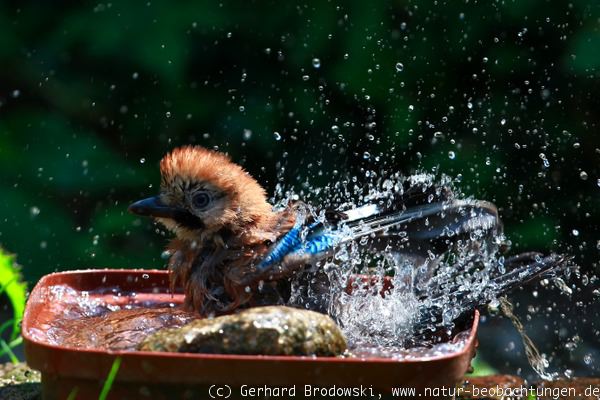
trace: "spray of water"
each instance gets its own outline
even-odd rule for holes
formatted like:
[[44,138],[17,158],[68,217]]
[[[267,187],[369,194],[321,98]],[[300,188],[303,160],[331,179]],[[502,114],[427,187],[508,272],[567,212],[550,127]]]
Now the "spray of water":
[[556,378],[558,374],[548,372],[547,370],[549,363],[544,354],[541,353],[527,334],[521,320],[514,314],[513,305],[506,297],[501,297],[499,301],[501,312],[508,318],[509,318],[519,333],[521,337],[525,350],[526,355],[530,365],[542,379],[548,380],[552,380]]
[[[408,232],[395,232],[396,241],[382,248],[376,234],[364,236],[356,241],[349,241],[339,248],[330,260],[314,267],[315,271],[308,280],[300,279],[294,282],[291,302],[314,308],[314,299],[319,297],[319,308],[324,308],[337,321],[354,349],[402,349],[409,343],[413,346],[431,346],[434,340],[433,332],[444,332],[446,338],[452,336],[455,322],[471,304],[479,303],[482,298],[494,301],[496,293],[493,277],[504,272],[504,259],[500,254],[500,247],[506,241],[501,234],[484,227],[472,229],[468,235],[459,235],[452,224],[444,225],[443,220],[451,218],[442,212],[422,221],[424,231],[434,224],[439,224],[443,242],[412,252],[408,246],[411,238]],[[433,189],[440,187],[458,194],[453,181],[445,176],[438,178],[430,174],[419,174],[409,177],[393,174],[383,178],[372,171],[369,175],[370,184],[362,186],[353,178],[343,179],[321,190],[307,190],[307,184],[299,194],[278,186],[278,195],[283,196],[282,206],[289,200],[305,199],[313,194],[315,204],[325,201],[326,207],[347,212],[369,204],[383,204],[398,198],[399,193],[416,187],[424,193],[433,192],[424,202],[434,204],[439,201]],[[309,208],[315,218],[324,220],[323,208]],[[466,222],[470,215],[456,216]],[[347,235],[352,237],[353,231],[348,229]],[[416,336],[424,339],[415,341]],[[429,334],[425,340],[424,332]],[[344,230],[344,226],[335,228]]]

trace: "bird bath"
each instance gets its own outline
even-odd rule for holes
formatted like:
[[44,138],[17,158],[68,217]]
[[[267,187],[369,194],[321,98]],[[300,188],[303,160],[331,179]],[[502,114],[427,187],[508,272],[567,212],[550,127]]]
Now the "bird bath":
[[[115,359],[120,356],[122,362],[111,390],[110,398],[185,398],[191,394],[206,394],[212,384],[232,388],[234,399],[242,385],[258,386],[297,387],[298,393],[303,393],[304,385],[326,388],[363,386],[379,392],[389,391],[393,387],[403,386],[417,388],[451,386],[460,380],[468,369],[476,347],[476,335],[479,317],[477,310],[462,332],[457,332],[451,341],[429,349],[420,348],[392,357],[358,352],[355,356],[339,357],[261,356],[146,352],[132,350],[139,339],[159,327],[181,325],[195,317],[177,308],[183,301],[183,294],[169,292],[168,272],[149,270],[112,270],[108,269],[55,273],[42,278],[31,293],[23,321],[23,333],[27,363],[42,373],[43,392],[46,399],[64,399],[75,389],[78,397],[84,399],[97,397]],[[106,327],[118,320],[130,333],[106,335]],[[84,325],[98,327],[98,335],[93,337],[78,334]]]

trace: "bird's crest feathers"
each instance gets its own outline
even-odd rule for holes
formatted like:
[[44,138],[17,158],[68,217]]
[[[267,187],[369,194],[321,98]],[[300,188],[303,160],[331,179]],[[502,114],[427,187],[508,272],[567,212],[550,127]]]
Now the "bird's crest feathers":
[[272,207],[268,204],[265,191],[254,178],[240,166],[232,162],[225,154],[207,149],[200,146],[183,146],[175,149],[160,161],[161,183],[162,191],[184,191],[195,185],[209,185],[217,189],[227,197],[228,205],[223,221],[238,224],[243,224],[259,220],[266,215],[270,215]]

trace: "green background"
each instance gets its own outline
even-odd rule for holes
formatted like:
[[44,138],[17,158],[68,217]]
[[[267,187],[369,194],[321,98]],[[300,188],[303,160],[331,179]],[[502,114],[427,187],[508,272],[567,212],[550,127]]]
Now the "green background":
[[[156,193],[159,181],[158,160],[174,146],[190,143],[219,148],[241,163],[274,194],[278,179],[315,202],[320,195],[311,189],[352,176],[366,183],[365,171],[434,171],[459,178],[463,194],[497,203],[514,250],[560,251],[574,254],[584,273],[596,273],[599,249],[600,139],[600,3],[594,0],[565,2],[537,0],[501,1],[420,1],[386,2],[203,2],[135,1],[109,3],[28,1],[0,2],[0,245],[16,254],[30,285],[49,272],[88,267],[163,267],[161,252],[168,239],[149,222],[126,213],[129,202]],[[530,327],[560,362],[582,373],[596,370],[598,330],[590,323],[564,334],[583,319],[556,318],[564,298],[549,292],[548,301],[557,310],[531,319]],[[513,369],[522,364],[525,356],[491,349],[499,368]],[[570,304],[580,302],[579,315],[598,310],[588,286]],[[541,314],[526,307],[541,300],[526,290],[517,308],[524,314]],[[576,334],[582,338],[575,350],[565,350],[564,343]],[[518,337],[500,345],[501,337],[490,342],[493,347],[519,346]],[[590,353],[593,363],[582,361]]]

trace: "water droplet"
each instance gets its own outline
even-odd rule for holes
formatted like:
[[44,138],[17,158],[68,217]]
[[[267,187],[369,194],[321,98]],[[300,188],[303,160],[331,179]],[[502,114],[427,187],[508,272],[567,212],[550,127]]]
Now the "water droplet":
[[550,164],[550,163],[545,154],[544,153],[540,153],[539,156],[543,163],[544,168],[549,168]]
[[573,377],[573,370],[569,369],[566,369],[564,372],[565,377],[569,379]]
[[363,159],[367,160],[368,159],[371,157],[370,153],[366,151],[363,154]]
[[21,93],[20,90],[16,89],[18,90],[13,90],[11,94],[11,95],[13,98],[17,98],[19,97]]
[[243,106],[239,106],[239,110],[240,112],[244,112],[245,111],[245,107]]
[[414,110],[414,106],[413,105],[409,105],[408,108],[409,111],[413,111]]
[[248,140],[251,139],[252,135],[253,132],[249,129],[244,129],[243,132],[243,138],[244,140]]
[[571,233],[572,233],[573,236],[578,237],[579,235],[579,231],[577,229],[573,229]]
[[395,68],[397,72],[402,72],[404,69],[404,65],[402,63],[398,62],[397,64],[396,62]]
[[170,258],[171,254],[171,251],[169,250],[164,250],[161,254],[161,259],[165,260]]
[[31,217],[35,217],[40,214],[40,209],[38,207],[34,206],[30,208],[30,213]]
[[171,112],[169,111],[168,110],[165,114],[167,118],[170,118],[171,116]]
[[142,279],[146,279],[145,280],[149,279],[149,274],[145,273],[143,274],[142,275]]
[[134,72],[132,75],[132,79],[136,80],[137,78],[138,80],[139,74],[138,72]]
[[456,155],[454,151],[449,151],[448,153],[448,157],[453,160],[455,159]]
[[309,79],[309,75],[303,75],[302,78],[303,81],[308,81]]
[[338,133],[339,131],[339,126],[335,125],[332,125],[331,129],[333,133]]
[[312,61],[312,66],[316,69],[320,68],[321,64],[321,62],[319,58],[313,58]]
[[587,172],[583,171],[581,171],[579,175],[580,179],[585,180],[589,179],[588,178],[588,176]]
[[139,162],[142,164],[145,163],[146,159],[144,158],[140,158]]
[[273,135],[275,140],[277,141],[281,140],[282,137],[281,136],[279,132],[274,132]]
[[500,123],[503,127],[506,123],[507,122],[505,118],[502,118],[500,122]]

